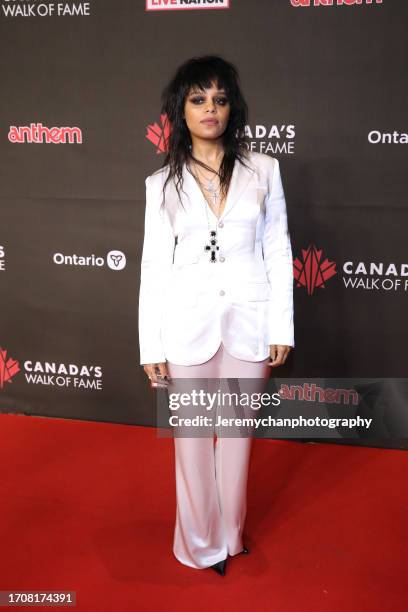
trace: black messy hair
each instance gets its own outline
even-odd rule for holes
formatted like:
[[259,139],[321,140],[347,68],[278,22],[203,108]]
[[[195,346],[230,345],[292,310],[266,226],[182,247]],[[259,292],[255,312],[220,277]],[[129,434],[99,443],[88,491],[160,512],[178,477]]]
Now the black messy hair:
[[169,172],[163,187],[163,206],[166,186],[171,179],[176,178],[175,185],[180,199],[179,186],[182,182],[182,172],[183,164],[192,160],[211,171],[210,167],[195,158],[191,152],[192,141],[188,127],[183,117],[185,100],[191,88],[202,90],[210,88],[213,82],[220,89],[224,88],[230,105],[230,114],[227,126],[222,136],[224,155],[219,171],[221,193],[224,197],[227,192],[236,160],[246,165],[244,160],[248,155],[247,139],[245,133],[245,127],[248,121],[248,107],[240,88],[240,81],[237,69],[233,64],[216,55],[206,55],[199,57],[193,57],[182,64],[177,70],[163,91],[161,96],[162,104],[161,113],[166,115],[169,122],[170,133],[167,142],[167,152],[162,167],[169,166]]

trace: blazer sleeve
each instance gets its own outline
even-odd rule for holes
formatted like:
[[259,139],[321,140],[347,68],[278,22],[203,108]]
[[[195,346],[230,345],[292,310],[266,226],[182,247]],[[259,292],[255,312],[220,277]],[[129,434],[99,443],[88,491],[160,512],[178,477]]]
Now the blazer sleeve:
[[141,265],[139,301],[139,330],[140,364],[160,363],[166,361],[161,339],[162,318],[165,306],[165,289],[170,277],[174,249],[175,237],[169,216],[165,208],[160,211],[161,192],[156,193],[156,186],[152,185],[150,176],[145,179],[146,191],[146,199],[144,237]]
[[262,244],[265,267],[270,289],[270,297],[268,303],[268,343],[286,345],[294,347],[293,276],[293,263],[291,243],[288,227],[286,203],[280,172],[280,167],[278,159],[274,158],[274,162],[271,188],[265,204],[265,220]]

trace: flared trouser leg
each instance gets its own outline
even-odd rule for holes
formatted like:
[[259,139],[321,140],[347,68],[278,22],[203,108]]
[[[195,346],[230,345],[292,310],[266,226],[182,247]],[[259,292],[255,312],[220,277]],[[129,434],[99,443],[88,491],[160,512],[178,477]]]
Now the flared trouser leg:
[[[174,437],[177,505],[173,545],[173,553],[180,562],[188,566],[200,569],[208,567],[226,558],[228,554],[235,555],[243,550],[243,535],[247,506],[247,484],[250,458],[252,446],[252,437],[230,437],[218,436],[214,444],[214,437]],[[248,378],[247,389],[255,390],[263,388],[265,379],[269,376],[268,359],[261,362],[246,362],[232,357],[221,344],[216,354],[207,362],[193,366],[184,366],[168,363],[169,373],[172,379],[204,378],[211,379],[236,378]]]
[[252,437],[238,438],[218,437],[215,447],[216,482],[222,514],[224,529],[224,536],[227,544],[228,554],[233,555],[240,553],[243,549],[244,544],[242,539],[247,509],[247,481],[252,441]]
[[175,438],[176,486],[177,508],[173,547],[173,551],[178,560],[186,565],[198,568],[205,568],[227,557],[228,550],[216,484],[214,448],[214,440],[209,438],[181,438]]

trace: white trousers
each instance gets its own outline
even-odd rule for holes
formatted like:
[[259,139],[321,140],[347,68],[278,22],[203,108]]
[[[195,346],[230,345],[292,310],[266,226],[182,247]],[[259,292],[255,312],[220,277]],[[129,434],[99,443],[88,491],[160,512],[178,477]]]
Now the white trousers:
[[[174,556],[183,564],[198,569],[206,568],[226,558],[228,554],[232,556],[241,552],[244,546],[243,532],[246,515],[247,479],[253,436],[241,437],[218,436],[214,444],[214,437],[174,437],[176,480],[176,495],[177,503],[173,547]],[[221,344],[216,354],[209,360],[203,364],[187,366],[178,365],[167,362],[169,374],[173,381],[173,391],[178,379],[196,378],[219,379],[239,379],[239,387],[242,392],[262,392],[270,373],[269,358],[259,362],[244,361],[231,356]]]

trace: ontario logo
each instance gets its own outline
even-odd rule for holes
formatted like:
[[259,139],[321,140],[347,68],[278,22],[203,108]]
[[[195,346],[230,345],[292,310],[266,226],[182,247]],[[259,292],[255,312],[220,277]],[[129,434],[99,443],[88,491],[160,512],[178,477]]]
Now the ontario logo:
[[316,288],[326,288],[326,282],[337,273],[335,262],[331,261],[327,258],[322,258],[322,249],[318,250],[314,245],[310,245],[307,249],[302,249],[302,261],[297,257],[293,260],[294,277],[297,282],[297,287],[305,287],[311,296]]
[[107,253],[106,258],[92,254],[93,255],[78,255],[76,254],[66,255],[62,253],[54,253],[53,258],[53,263],[60,265],[95,267],[103,267],[106,265],[111,269],[116,271],[119,270],[123,270],[126,266],[126,262],[127,262],[125,253],[119,250],[112,250]]
[[7,349],[0,348],[0,389],[4,388],[5,383],[11,383],[13,378],[20,370],[20,366],[18,361],[10,356],[7,356]]

